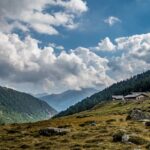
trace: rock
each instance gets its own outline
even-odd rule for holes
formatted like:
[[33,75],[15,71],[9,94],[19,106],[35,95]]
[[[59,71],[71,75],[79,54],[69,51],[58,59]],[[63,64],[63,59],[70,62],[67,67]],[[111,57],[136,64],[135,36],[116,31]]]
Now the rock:
[[68,133],[69,131],[70,133],[70,129],[56,128],[50,127],[48,128],[39,130],[39,134],[43,136],[51,136],[60,135],[64,135]]
[[142,111],[143,110],[137,109],[133,109],[133,110],[129,112],[129,114],[126,119],[128,120],[132,120],[139,121],[147,119],[150,120],[150,114]]
[[126,134],[125,133],[122,137],[122,141],[123,143],[127,143],[129,140],[130,136]]
[[122,142],[123,140],[123,138],[125,134],[125,132],[121,130],[117,131],[117,132],[113,134],[113,142]]
[[137,145],[141,145],[146,144],[149,142],[143,138],[138,136],[130,135],[126,134],[124,131],[120,130],[116,132],[113,136],[113,142],[119,142],[128,143],[132,143]]

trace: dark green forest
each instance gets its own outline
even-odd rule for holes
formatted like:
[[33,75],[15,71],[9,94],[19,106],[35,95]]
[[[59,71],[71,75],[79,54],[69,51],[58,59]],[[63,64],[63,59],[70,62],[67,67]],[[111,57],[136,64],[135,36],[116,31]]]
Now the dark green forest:
[[141,74],[134,76],[129,79],[116,83],[100,92],[97,93],[93,95],[70,107],[66,110],[59,113],[56,117],[58,117],[70,115],[83,111],[88,110],[92,108],[96,105],[103,101],[108,101],[112,99],[112,95],[124,95],[128,94],[132,92],[145,92],[150,91],[150,71],[148,71]]

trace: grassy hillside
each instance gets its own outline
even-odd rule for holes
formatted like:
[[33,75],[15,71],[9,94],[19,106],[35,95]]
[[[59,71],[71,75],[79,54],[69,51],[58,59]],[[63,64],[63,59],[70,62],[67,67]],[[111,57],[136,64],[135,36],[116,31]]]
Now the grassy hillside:
[[122,81],[118,83],[114,84],[111,86],[107,88],[102,91],[95,94],[90,97],[87,98],[64,111],[60,112],[56,117],[66,116],[69,115],[80,112],[90,109],[101,102],[102,101],[108,101],[112,99],[112,95],[124,95],[128,94],[132,92],[143,92],[150,91],[150,71],[149,71],[142,73],[124,81]]
[[56,111],[46,103],[28,94],[19,92],[8,88],[2,87],[0,87],[0,124],[7,123],[15,123],[39,121],[39,120],[48,119],[53,115],[56,114]]
[[[3,126],[0,127],[0,145],[1,149],[9,149],[14,150],[19,149],[42,150],[40,149],[53,150],[59,150],[57,149],[66,150],[113,150],[111,149],[118,150],[133,150],[137,149],[144,150],[149,150],[150,146],[150,127],[146,127],[143,122],[141,122],[130,120],[126,120],[128,113],[134,108],[139,108],[145,112],[150,113],[150,100],[146,100],[143,102],[129,102],[125,104],[118,102],[109,102],[97,105],[93,109],[80,113],[70,116],[59,118],[52,119],[48,121],[44,121],[35,123],[22,124],[18,124]],[[61,127],[71,129],[71,131],[65,135],[59,136],[61,135],[49,136],[42,136],[39,134],[39,130],[47,128],[48,127]],[[113,141],[113,136],[120,131],[124,131],[131,138],[131,142],[124,143],[122,142],[117,142]],[[90,124],[94,122],[94,125]]]

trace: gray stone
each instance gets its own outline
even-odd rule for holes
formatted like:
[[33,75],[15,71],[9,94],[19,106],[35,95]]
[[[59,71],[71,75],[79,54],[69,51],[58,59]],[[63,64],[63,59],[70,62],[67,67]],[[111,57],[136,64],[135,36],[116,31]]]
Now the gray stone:
[[137,121],[146,120],[144,119],[150,120],[150,114],[139,109],[132,109],[134,110],[130,111],[128,117],[127,115],[127,120],[133,120]]
[[127,143],[128,142],[130,137],[128,136],[130,135],[124,134],[122,137],[122,141],[123,143]]
[[70,129],[57,128],[49,127],[50,128],[41,129],[39,130],[39,134],[43,136],[51,136],[60,135],[64,135],[68,133],[69,131],[70,133]]

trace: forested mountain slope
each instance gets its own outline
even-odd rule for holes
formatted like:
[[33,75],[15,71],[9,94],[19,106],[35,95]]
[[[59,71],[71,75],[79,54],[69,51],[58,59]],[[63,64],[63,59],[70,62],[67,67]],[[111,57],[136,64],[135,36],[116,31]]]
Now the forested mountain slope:
[[0,87],[0,123],[13,123],[28,122],[32,122],[41,120],[48,119],[55,114],[56,114],[56,110],[55,110],[46,103],[28,94],[16,91],[8,88],[2,87]]
[[60,112],[56,117],[65,116],[69,115],[83,111],[90,109],[99,103],[103,101],[108,101],[112,99],[112,95],[118,95],[122,94],[124,95],[128,94],[132,92],[143,92],[150,91],[150,71],[148,71],[141,74],[135,76],[131,78],[117,83],[107,88],[102,91],[95,94],[90,97],[87,98],[64,111]]

